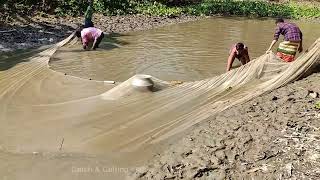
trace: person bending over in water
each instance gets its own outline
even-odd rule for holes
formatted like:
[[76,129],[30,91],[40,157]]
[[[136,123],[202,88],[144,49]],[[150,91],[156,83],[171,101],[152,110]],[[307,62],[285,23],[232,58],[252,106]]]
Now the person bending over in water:
[[229,52],[228,62],[227,63],[227,71],[230,71],[231,68],[235,58],[237,58],[242,64],[243,65],[249,62],[250,60],[249,56],[248,49],[243,43],[238,43],[233,45]]
[[93,43],[92,48],[90,49],[94,50],[98,47],[104,37],[104,33],[99,29],[94,27],[94,25],[92,21],[93,9],[92,10],[93,2],[92,0],[89,0],[89,5],[86,11],[85,16],[84,26],[77,30],[76,32],[76,36],[79,38],[81,38],[81,41],[83,45],[83,49],[88,49],[89,44],[92,43]]
[[275,22],[276,26],[275,34],[274,35],[274,39],[271,44],[266,53],[270,52],[272,48],[278,40],[281,33],[284,37],[284,41],[279,44],[276,55],[284,61],[286,62],[290,62],[294,61],[297,52],[301,53],[303,51],[302,42],[303,35],[300,29],[296,24],[285,22],[282,18],[278,18]]
[[83,45],[83,49],[88,49],[89,45],[89,43],[93,43],[92,48],[90,49],[94,50],[99,47],[99,45],[104,37],[104,33],[100,29],[93,27],[87,27],[89,28],[85,28],[80,31],[81,30],[76,31],[76,36],[79,38],[81,38],[81,41]]

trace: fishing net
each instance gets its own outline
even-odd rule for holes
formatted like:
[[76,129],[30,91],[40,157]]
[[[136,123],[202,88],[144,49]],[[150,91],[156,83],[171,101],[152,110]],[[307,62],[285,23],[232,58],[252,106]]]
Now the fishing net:
[[320,38],[304,53],[291,63],[282,62],[273,53],[265,54],[245,65],[221,75],[215,77],[193,82],[168,82],[152,77],[156,87],[153,92],[143,92],[135,90],[131,85],[133,77],[125,81],[112,84],[102,81],[87,80],[63,74],[49,69],[48,64],[50,58],[60,47],[70,45],[76,41],[73,34],[66,39],[50,48],[22,61],[7,69],[0,72],[0,145],[2,150],[12,152],[31,152],[35,150],[50,151],[58,151],[61,141],[64,141],[63,147],[64,151],[94,153],[112,151],[133,151],[157,143],[185,130],[219,112],[238,104],[246,101],[298,79],[319,62],[320,54]]

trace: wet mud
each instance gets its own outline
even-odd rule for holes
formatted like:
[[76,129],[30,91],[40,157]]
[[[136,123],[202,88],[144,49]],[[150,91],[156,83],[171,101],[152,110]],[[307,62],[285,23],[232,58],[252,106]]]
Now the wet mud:
[[178,143],[174,145],[168,150],[150,162],[148,166],[143,167],[138,171],[134,172],[130,178],[141,179],[260,179],[318,179],[320,175],[319,171],[320,153],[319,133],[320,123],[320,109],[315,108],[315,104],[320,101],[319,92],[320,94],[320,74],[316,73],[308,77],[285,86],[247,102],[233,107],[220,113],[194,128]]

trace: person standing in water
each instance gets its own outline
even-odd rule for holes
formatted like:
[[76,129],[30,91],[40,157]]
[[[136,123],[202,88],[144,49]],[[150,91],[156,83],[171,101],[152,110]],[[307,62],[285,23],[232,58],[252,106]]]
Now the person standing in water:
[[249,62],[250,61],[249,52],[248,54],[248,49],[244,44],[239,42],[233,45],[229,52],[229,57],[227,63],[227,71],[230,71],[231,68],[235,58],[237,58],[241,63],[243,65]]
[[76,32],[76,36],[81,39],[81,41],[83,45],[83,49],[89,49],[89,44],[91,43],[93,44],[91,49],[94,50],[99,47],[99,45],[104,37],[104,35],[103,31],[99,29],[94,27],[94,25],[92,21],[93,9],[92,10],[93,2],[92,0],[89,0],[89,5],[85,14],[85,19],[83,29],[78,29]]
[[94,27],[94,25],[92,21],[93,11],[93,0],[89,0],[89,2],[88,0],[89,4],[85,13],[85,19],[83,28]]
[[276,28],[274,36],[274,39],[266,52],[270,52],[275,43],[278,41],[280,35],[281,33],[284,37],[284,41],[279,44],[276,55],[284,61],[289,62],[295,61],[294,60],[297,51],[301,52],[303,51],[302,42],[302,33],[298,26],[292,23],[288,23],[286,22],[281,18],[278,19],[276,19]]

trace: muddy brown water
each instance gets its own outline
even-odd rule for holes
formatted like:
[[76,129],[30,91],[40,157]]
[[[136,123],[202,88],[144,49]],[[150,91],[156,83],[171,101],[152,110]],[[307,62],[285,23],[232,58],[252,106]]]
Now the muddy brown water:
[[[24,77],[24,73],[40,67],[37,63],[29,63],[28,60],[20,62],[25,68],[14,70],[20,64],[6,61],[0,64],[3,68],[0,72],[13,79],[12,84],[17,84],[17,88],[9,92],[4,88],[4,96],[0,105],[1,130],[2,134],[0,141],[0,175],[4,179],[61,179],[123,179],[128,170],[139,166],[167,147],[168,143],[174,143],[178,136],[173,136],[154,146],[134,152],[135,147],[129,140],[143,133],[142,138],[149,136],[147,130],[151,127],[157,131],[168,120],[167,125],[171,125],[170,119],[184,114],[193,107],[188,103],[180,102],[177,95],[177,108],[167,114],[166,107],[161,108],[162,112],[147,106],[162,97],[155,97],[141,96],[147,99],[146,104],[139,104],[135,106],[134,98],[127,100],[133,104],[123,104],[110,100],[102,101],[99,95],[110,88],[92,81],[77,81],[72,77],[52,72],[46,69],[32,76],[34,82],[19,84],[15,77]],[[98,51],[83,51],[80,44],[64,47],[59,50],[50,63],[52,69],[79,77],[103,80],[112,80],[123,81],[137,73],[150,74],[164,80],[180,80],[189,81],[207,78],[220,74],[224,72],[229,49],[232,44],[240,40],[249,46],[251,58],[261,56],[268,47],[273,35],[274,23],[270,20],[248,20],[241,18],[211,18],[199,21],[169,26],[152,30],[136,32],[109,37],[105,40]],[[318,24],[298,22],[304,32],[305,48],[320,36]],[[141,121],[135,124],[127,121],[135,118],[135,110],[141,112]],[[120,152],[122,144],[121,138],[130,145],[128,152],[124,149]],[[155,110],[154,114],[150,113],[150,118],[143,118],[143,114],[148,114],[148,110]],[[113,105],[118,106],[118,112],[109,113],[108,109],[113,110]],[[133,126],[133,131],[123,131],[129,127],[121,124]],[[3,87],[12,85],[2,82]],[[191,100],[192,93],[186,95]],[[157,117],[157,113],[166,115]],[[120,120],[126,120],[123,124]],[[90,139],[92,135],[96,136]]]
[[[275,27],[274,20],[269,19],[265,20],[250,19],[244,18],[211,18],[198,21],[168,26],[151,30],[128,33],[105,38],[98,51],[80,51],[81,44],[61,49],[53,59],[50,65],[52,69],[76,76],[101,80],[108,80],[123,81],[136,74],[149,74],[164,80],[176,80],[189,81],[198,80],[211,77],[225,72],[228,55],[231,46],[237,42],[242,42],[249,47],[249,52],[251,59],[261,56],[269,46],[272,41]],[[301,21],[296,21],[303,33],[304,37],[304,47],[305,49],[320,36],[320,24]],[[235,68],[241,64],[236,60],[234,64]],[[278,45],[274,45],[274,52],[277,46]]]

